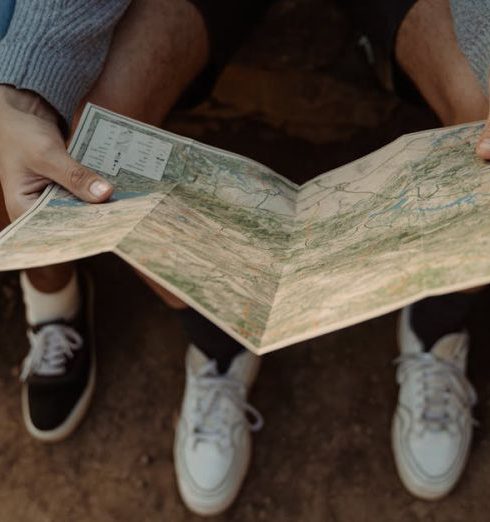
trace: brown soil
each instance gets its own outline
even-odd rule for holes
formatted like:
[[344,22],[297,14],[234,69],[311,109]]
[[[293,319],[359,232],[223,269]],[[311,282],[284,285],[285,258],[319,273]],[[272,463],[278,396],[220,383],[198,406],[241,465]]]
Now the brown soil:
[[[265,356],[263,368],[251,400],[266,418],[266,426],[255,438],[255,455],[250,473],[235,507],[215,520],[235,522],[275,521],[280,522],[433,522],[488,521],[490,505],[490,439],[485,432],[490,415],[489,334],[484,317],[488,298],[484,296],[474,320],[473,379],[481,396],[477,415],[482,420],[465,476],[453,495],[437,504],[418,501],[405,492],[397,478],[390,449],[390,419],[397,395],[392,361],[396,355],[394,314],[387,316]],[[123,263],[108,255],[89,261],[97,283],[99,373],[97,394],[88,418],[74,437],[58,446],[44,446],[30,439],[21,425],[18,367],[26,349],[21,300],[15,274],[0,274],[0,522],[173,522],[200,520],[187,512],[177,495],[172,464],[173,421],[182,393],[185,340],[174,313],[164,306]],[[356,43],[356,35],[345,18],[330,3],[320,0],[281,0],[225,72],[211,99],[194,111],[175,114],[166,126],[171,130],[254,157],[298,181],[303,180],[360,156],[408,131],[437,124],[427,109],[403,103],[379,88]]]

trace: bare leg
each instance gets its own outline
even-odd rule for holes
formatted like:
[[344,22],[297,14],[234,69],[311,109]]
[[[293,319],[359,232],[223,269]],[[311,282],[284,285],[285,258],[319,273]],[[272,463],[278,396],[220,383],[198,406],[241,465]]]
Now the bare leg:
[[[392,426],[392,446],[399,475],[406,488],[416,497],[433,500],[441,498],[449,493],[461,476],[468,454],[472,431],[472,406],[475,400],[465,376],[468,348],[471,344],[466,328],[477,299],[474,289],[467,293],[455,293],[423,299],[404,309],[401,316],[403,327],[398,338],[403,361],[407,356],[418,362],[413,365],[402,362],[399,371],[400,396]],[[487,101],[474,74],[458,47],[449,6],[449,0],[419,0],[406,17],[399,31],[396,47],[396,58],[445,125],[461,123],[485,118],[487,111]],[[444,404],[436,413],[445,419],[433,429],[434,410],[431,406]],[[453,368],[457,370],[462,384],[458,391],[451,386],[454,378]],[[444,400],[439,402],[442,396],[440,390],[444,390]]]
[[459,48],[453,26],[453,22],[448,0],[419,0],[409,12],[399,29],[396,45],[396,57],[401,67],[414,82],[423,96],[445,125],[449,125],[471,121],[485,119],[488,113],[488,102],[473,71]]
[[[161,123],[184,89],[197,75],[205,65],[208,55],[208,38],[203,19],[195,7],[186,0],[135,0],[117,29],[106,65],[99,79],[86,100],[141,121],[157,125]],[[172,308],[183,308],[187,306],[176,297],[140,273],[139,276]],[[77,115],[84,109],[82,105]]]
[[[450,125],[485,119],[489,110],[488,102],[473,71],[458,46],[448,0],[419,0],[409,12],[399,29],[396,45],[396,57],[401,67],[412,80],[444,125]],[[465,291],[469,293],[478,291],[480,287]]]
[[[133,0],[131,6],[116,30],[110,52],[102,73],[86,100],[103,105],[107,108],[151,124],[160,125],[186,86],[195,78],[205,65],[208,57],[208,37],[204,22],[200,14],[192,4],[186,0]],[[77,114],[80,115],[83,105]]]

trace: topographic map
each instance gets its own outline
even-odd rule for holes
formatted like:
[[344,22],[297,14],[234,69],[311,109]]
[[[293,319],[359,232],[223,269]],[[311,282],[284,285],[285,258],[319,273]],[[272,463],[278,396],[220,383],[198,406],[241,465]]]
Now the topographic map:
[[69,149],[74,158],[110,179],[116,189],[111,202],[94,206],[83,203],[55,185],[49,188],[30,211],[0,234],[0,271],[53,264],[111,251],[189,304],[254,352],[263,353],[369,319],[426,297],[490,282],[490,166],[476,157],[473,149],[482,124],[472,124],[405,135],[376,152],[298,186],[255,161],[142,124],[88,104]]

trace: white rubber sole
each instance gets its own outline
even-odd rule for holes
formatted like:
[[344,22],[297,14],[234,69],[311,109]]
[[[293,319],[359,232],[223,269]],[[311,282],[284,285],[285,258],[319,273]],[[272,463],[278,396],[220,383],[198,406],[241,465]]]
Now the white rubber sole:
[[87,301],[86,305],[88,310],[87,319],[90,323],[89,330],[91,333],[91,360],[92,362],[89,377],[86,388],[69,415],[62,424],[53,430],[39,430],[32,422],[29,407],[27,384],[22,385],[21,399],[22,413],[25,426],[29,434],[35,439],[44,443],[54,443],[62,441],[68,438],[78,427],[84,418],[90,405],[95,391],[96,377],[96,364],[95,341],[94,319],[93,314],[94,292],[92,281],[88,273],[82,275],[85,279],[87,290]]

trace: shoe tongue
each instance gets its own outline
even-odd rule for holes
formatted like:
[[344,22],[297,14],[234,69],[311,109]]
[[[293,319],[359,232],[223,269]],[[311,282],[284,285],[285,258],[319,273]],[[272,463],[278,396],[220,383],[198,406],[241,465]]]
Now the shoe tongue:
[[466,334],[457,333],[459,334],[450,334],[443,337],[435,344],[431,350],[431,353],[438,358],[450,363],[454,364],[464,371],[466,366],[467,342]]
[[202,367],[210,361],[210,360],[200,349],[193,345],[191,345],[189,349],[188,360],[193,373],[197,373]]
[[31,328],[32,332],[37,333],[47,326],[73,326],[70,322],[60,318],[56,320],[39,323],[32,325],[30,325],[30,330]]

